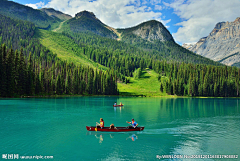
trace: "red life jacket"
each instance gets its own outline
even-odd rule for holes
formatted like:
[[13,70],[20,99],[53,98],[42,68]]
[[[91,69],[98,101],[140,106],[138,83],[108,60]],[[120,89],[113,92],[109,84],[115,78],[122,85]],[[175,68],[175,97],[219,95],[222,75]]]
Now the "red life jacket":
[[104,121],[100,121],[100,127],[104,127]]

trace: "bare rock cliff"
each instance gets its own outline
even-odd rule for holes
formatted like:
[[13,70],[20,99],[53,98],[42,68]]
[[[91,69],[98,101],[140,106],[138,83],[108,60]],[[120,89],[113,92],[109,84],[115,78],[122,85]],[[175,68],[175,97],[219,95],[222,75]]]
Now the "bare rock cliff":
[[154,20],[144,23],[137,28],[132,32],[136,35],[139,36],[144,39],[150,41],[158,40],[163,41],[173,41],[173,37],[172,36],[162,23],[161,23],[157,21]]
[[154,20],[149,20],[151,21],[144,22],[134,27],[123,29],[118,29],[117,28],[118,32],[125,34],[132,34],[136,36],[141,38],[150,42],[154,42],[155,40],[164,41],[173,41],[174,43],[174,40],[171,34],[170,33],[161,22]]
[[192,48],[194,44],[191,44],[185,43],[181,46],[189,50],[191,50],[191,48]]
[[194,46],[189,49],[190,50],[198,54],[203,56],[230,66],[239,66],[240,64],[240,17],[235,20],[236,21],[230,22],[223,22],[217,23],[215,27],[210,34],[206,37],[200,39]]

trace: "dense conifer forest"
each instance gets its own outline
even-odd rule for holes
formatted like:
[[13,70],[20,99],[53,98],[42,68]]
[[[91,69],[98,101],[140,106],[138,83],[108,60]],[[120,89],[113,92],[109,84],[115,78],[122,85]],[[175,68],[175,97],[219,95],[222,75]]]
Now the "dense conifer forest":
[[196,64],[176,63],[156,62],[158,63],[153,64],[153,69],[159,73],[160,89],[161,91],[172,95],[185,96],[202,96],[223,97],[239,97],[239,87],[240,69],[236,67],[219,66],[207,65]]
[[117,95],[117,82],[116,72],[113,70],[102,71],[85,66],[77,66],[74,64],[70,64],[59,59],[51,52],[39,43],[38,39],[33,37],[36,30],[35,26],[31,23],[26,21],[16,20],[0,15],[1,26],[0,29],[0,40],[1,44],[0,51],[0,78],[1,82],[0,87],[0,94],[2,97],[27,96],[39,95],[64,94],[89,94],[112,95]]
[[179,46],[170,42],[148,42],[128,33],[124,35],[123,41],[118,41],[114,39],[103,37],[87,31],[75,33],[65,26],[62,34],[64,40],[64,37],[72,39],[75,43],[70,45],[65,39],[68,50],[74,50],[77,56],[84,55],[88,59],[98,64],[106,67],[105,69],[78,64],[68,62],[61,59],[51,51],[40,43],[39,38],[36,34],[39,30],[33,23],[12,18],[0,15],[0,78],[1,82],[0,87],[0,97],[7,97],[32,96],[48,95],[77,94],[84,95],[88,94],[99,95],[118,95],[117,82],[129,83],[129,77],[133,77],[137,79],[141,76],[141,72],[146,68],[152,69],[159,74],[158,78],[161,92],[171,95],[186,96],[203,96],[226,97],[234,97],[239,96],[239,87],[240,69],[235,67],[228,67],[221,64],[191,53]]

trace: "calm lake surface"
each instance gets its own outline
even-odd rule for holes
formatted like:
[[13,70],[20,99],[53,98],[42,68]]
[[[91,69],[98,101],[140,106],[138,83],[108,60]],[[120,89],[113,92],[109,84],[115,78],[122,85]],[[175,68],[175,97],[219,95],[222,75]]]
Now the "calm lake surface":
[[[146,98],[124,97],[70,97],[68,98],[36,98],[14,99],[0,99],[0,154],[2,160],[2,154],[18,154],[19,156],[53,156],[53,160],[158,160],[155,155],[239,155],[238,159],[230,159],[233,160],[238,160],[240,156],[240,99],[202,98]],[[100,117],[104,119],[106,127],[113,123],[117,126],[127,126],[126,121],[130,121],[133,117],[140,126],[146,126],[143,132],[114,133],[92,132],[87,132],[86,125],[93,126],[98,122]],[[114,102],[123,103],[123,107],[113,107]],[[225,160],[223,159],[209,159],[204,160]],[[176,159],[160,159],[163,160],[178,160]]]

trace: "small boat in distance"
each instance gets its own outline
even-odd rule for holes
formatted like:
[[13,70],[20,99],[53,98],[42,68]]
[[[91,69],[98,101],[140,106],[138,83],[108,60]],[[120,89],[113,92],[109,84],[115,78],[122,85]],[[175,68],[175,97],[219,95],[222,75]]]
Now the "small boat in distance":
[[116,127],[116,129],[109,129],[109,127],[99,128],[101,127],[96,128],[95,126],[86,126],[86,129],[89,131],[94,131],[109,132],[122,132],[137,131],[143,131],[144,129],[144,127],[129,128],[127,127]]
[[121,105],[113,105],[113,107],[116,107],[123,106],[123,104]]

